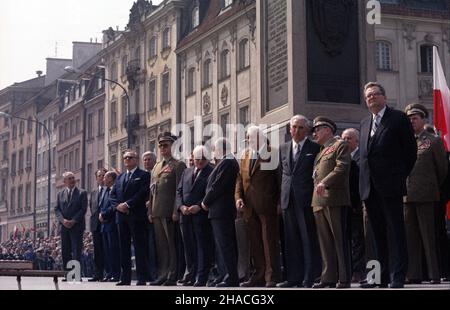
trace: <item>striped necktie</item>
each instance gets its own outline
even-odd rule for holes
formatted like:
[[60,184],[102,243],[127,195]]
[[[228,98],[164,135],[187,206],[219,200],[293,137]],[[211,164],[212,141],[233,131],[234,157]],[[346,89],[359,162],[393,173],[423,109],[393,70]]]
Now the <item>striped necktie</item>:
[[372,126],[371,133],[370,137],[373,137],[375,134],[380,124],[381,115],[377,114],[374,119],[373,122]]

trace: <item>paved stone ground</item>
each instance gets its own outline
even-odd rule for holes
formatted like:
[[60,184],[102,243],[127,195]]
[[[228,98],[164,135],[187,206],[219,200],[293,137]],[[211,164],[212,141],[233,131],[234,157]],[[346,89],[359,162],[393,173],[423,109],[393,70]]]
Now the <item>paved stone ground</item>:
[[[113,283],[88,282],[85,278],[84,281],[80,283],[70,283],[58,281],[60,290],[170,290],[201,291],[209,290],[214,291],[218,289],[214,288],[210,288],[206,287],[198,288],[178,286],[169,287],[153,286],[136,286],[134,281],[131,286],[125,286],[118,287]],[[24,277],[22,280],[22,290],[54,290],[55,288],[52,278],[46,278]],[[427,284],[417,285],[406,285],[403,290],[450,290],[450,282],[445,282],[439,285],[431,285]],[[18,288],[15,277],[0,277],[0,290],[17,290]],[[272,288],[268,289],[264,288],[225,288],[225,290],[241,291],[250,290],[283,291],[283,289],[276,289]],[[358,284],[352,284],[352,288],[349,290],[363,290],[358,287]],[[301,288],[294,288],[294,290],[308,290]],[[383,291],[387,289],[379,289]],[[293,290],[292,288],[288,290]]]

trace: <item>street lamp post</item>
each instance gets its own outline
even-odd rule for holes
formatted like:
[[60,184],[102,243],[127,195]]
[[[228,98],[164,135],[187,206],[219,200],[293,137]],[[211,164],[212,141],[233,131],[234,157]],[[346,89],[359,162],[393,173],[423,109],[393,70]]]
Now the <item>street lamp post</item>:
[[[31,121],[43,127],[47,135],[48,141],[48,178],[47,183],[48,191],[47,196],[48,194],[47,201],[47,237],[50,237],[50,225],[51,203],[51,136],[49,131],[47,127],[43,123],[31,118],[29,119],[24,118],[7,113],[3,112],[0,112],[0,117],[13,118],[14,118],[26,121]],[[34,206],[34,213],[36,213],[36,206]],[[36,227],[34,227],[34,231],[36,232]],[[34,222],[34,226],[36,226],[35,224]],[[37,144],[36,147],[37,149]]]
[[71,73],[81,73],[88,76],[92,78],[99,77],[103,80],[114,84],[120,87],[123,91],[126,97],[127,101],[127,107],[126,112],[127,116],[126,119],[127,141],[127,149],[131,149],[131,130],[130,109],[130,99],[127,91],[124,86],[123,86],[119,83],[116,81],[106,78],[102,76],[98,76],[90,73],[80,71],[71,66],[68,66],[64,68],[65,71]]

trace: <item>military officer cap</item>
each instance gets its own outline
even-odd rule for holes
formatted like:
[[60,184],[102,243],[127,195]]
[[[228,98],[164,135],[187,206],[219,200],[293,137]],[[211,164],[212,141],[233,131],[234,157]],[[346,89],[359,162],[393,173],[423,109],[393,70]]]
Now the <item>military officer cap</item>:
[[333,134],[335,134],[337,130],[337,127],[335,123],[331,119],[321,116],[319,116],[315,118],[313,122],[313,132],[315,128],[321,126],[326,126],[330,128],[332,130]]
[[176,141],[177,139],[177,137],[173,135],[169,132],[163,132],[165,133],[161,133],[158,137],[158,144],[161,144],[163,142],[170,142],[172,143]]
[[428,118],[428,110],[423,105],[415,103],[411,104],[409,104],[405,109],[405,113],[409,116],[416,114],[420,114],[423,118]]

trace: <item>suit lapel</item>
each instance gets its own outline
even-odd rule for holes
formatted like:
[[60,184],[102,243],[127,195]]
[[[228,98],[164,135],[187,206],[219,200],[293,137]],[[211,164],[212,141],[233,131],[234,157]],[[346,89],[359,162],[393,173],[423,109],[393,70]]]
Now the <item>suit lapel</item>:
[[[308,150],[309,141],[307,137],[306,139],[301,150],[299,155],[297,161],[294,162],[294,166],[293,171],[295,171],[298,167],[304,158]],[[291,144],[291,157],[292,155],[292,142]]]
[[286,149],[287,149],[288,154],[287,154],[289,170],[292,172],[293,170],[293,162],[292,151],[293,153],[292,148],[293,148],[292,145],[292,139],[289,143],[289,144]]

